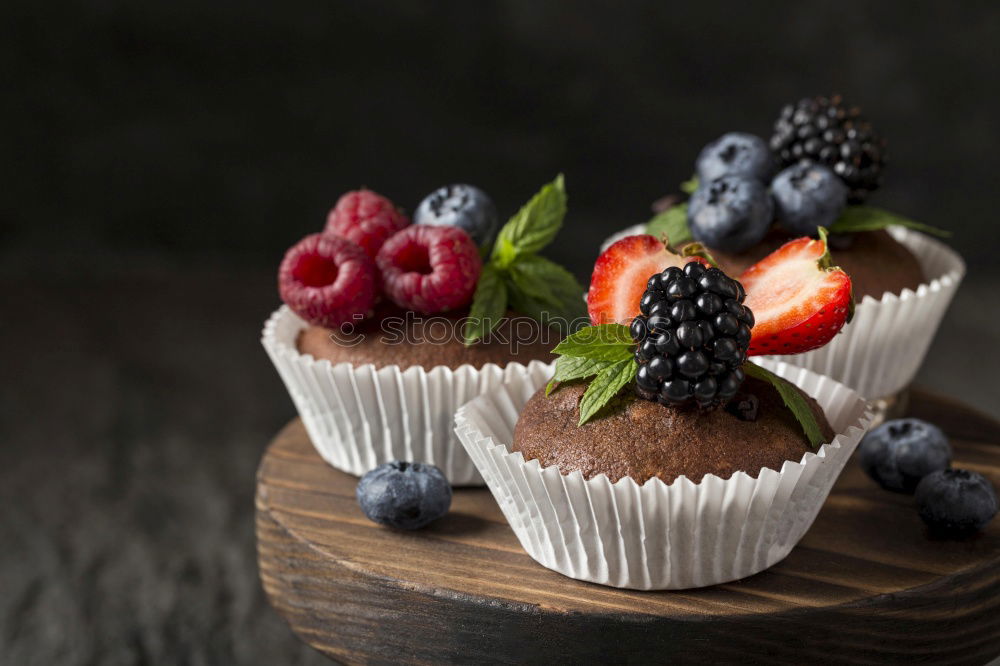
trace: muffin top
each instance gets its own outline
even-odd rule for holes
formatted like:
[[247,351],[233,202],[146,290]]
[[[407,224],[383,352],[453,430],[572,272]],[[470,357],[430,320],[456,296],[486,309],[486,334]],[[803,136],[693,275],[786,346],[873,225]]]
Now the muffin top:
[[[779,471],[785,461],[799,461],[810,448],[801,426],[770,383],[747,377],[734,404],[756,399],[758,412],[754,421],[743,420],[736,409],[699,410],[695,407],[679,409],[640,399],[628,391],[606,407],[603,413],[581,426],[576,426],[580,416],[579,404],[587,385],[582,383],[563,384],[547,397],[541,389],[528,401],[516,425],[512,450],[521,452],[526,460],[536,459],[544,466],[556,465],[563,475],[579,470],[587,479],[604,473],[613,483],[628,475],[640,484],[655,476],[669,484],[681,475],[696,483],[709,473],[725,479],[742,470],[755,478],[764,467]],[[833,438],[834,432],[815,399],[805,397],[827,441]]]
[[348,362],[356,365],[371,364],[378,368],[396,365],[404,369],[417,366],[429,369],[439,365],[455,369],[465,364],[478,368],[488,363],[504,366],[514,361],[526,364],[532,360],[551,362],[554,358],[551,352],[562,336],[557,328],[548,329],[535,320],[509,311],[487,338],[468,346],[463,343],[462,327],[469,312],[446,313],[425,317],[408,316],[403,310],[392,310],[368,321],[349,334],[314,325],[308,326],[299,334],[296,344],[298,352],[335,363]]

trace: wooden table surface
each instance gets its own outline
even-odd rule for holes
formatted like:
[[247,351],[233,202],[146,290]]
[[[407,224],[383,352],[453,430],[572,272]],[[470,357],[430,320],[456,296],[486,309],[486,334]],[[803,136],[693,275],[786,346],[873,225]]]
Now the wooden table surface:
[[[660,661],[770,663],[984,663],[1000,653],[1000,520],[994,520],[980,536],[959,542],[930,539],[909,497],[881,490],[851,461],[847,466],[810,531],[786,559],[765,572],[741,581],[697,590],[653,592],[619,590],[569,579],[538,565],[524,553],[487,489],[456,491],[451,514],[421,532],[401,532],[377,526],[365,519],[354,499],[355,478],[331,468],[316,455],[299,420],[280,431],[259,466],[257,500],[258,556],[263,584],[272,603],[302,639],[333,658],[350,663],[506,663]],[[982,472],[1000,487],[1000,423],[949,400],[915,392],[909,412],[943,426],[955,449],[955,465]]]

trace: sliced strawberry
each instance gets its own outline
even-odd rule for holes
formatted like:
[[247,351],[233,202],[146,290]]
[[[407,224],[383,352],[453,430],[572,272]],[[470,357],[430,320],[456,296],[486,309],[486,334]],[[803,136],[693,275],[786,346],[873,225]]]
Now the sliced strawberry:
[[680,267],[693,260],[705,262],[702,258],[681,256],[668,251],[662,241],[651,235],[637,235],[624,238],[614,243],[598,257],[594,267],[587,299],[591,324],[618,323],[628,324],[640,312],[639,304],[650,277],[671,266]]
[[851,279],[841,268],[831,266],[825,235],[821,232],[821,239],[800,238],[787,243],[745,271],[740,278],[747,294],[745,304],[753,312],[755,319],[748,355],[791,354],[804,352],[826,345],[853,315],[853,297]]

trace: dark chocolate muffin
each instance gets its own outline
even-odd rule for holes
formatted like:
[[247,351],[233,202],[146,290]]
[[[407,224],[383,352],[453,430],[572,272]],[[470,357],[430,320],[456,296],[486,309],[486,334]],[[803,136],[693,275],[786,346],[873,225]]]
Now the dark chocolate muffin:
[[512,312],[492,331],[488,340],[465,346],[458,328],[468,313],[463,312],[414,317],[402,311],[387,311],[348,334],[317,326],[307,326],[298,336],[296,346],[299,352],[336,363],[348,362],[355,365],[372,364],[378,369],[395,364],[403,369],[419,365],[428,370],[438,365],[455,369],[465,364],[478,368],[488,363],[494,363],[502,367],[511,362],[529,363],[532,359],[550,363],[555,358],[550,352],[559,342],[565,333],[556,328],[546,329],[535,320]]
[[[536,459],[544,466],[556,465],[564,475],[579,470],[586,479],[605,473],[612,483],[628,475],[640,484],[655,476],[669,484],[682,474],[697,484],[707,473],[726,479],[740,470],[756,478],[762,468],[780,470],[785,461],[798,462],[810,448],[800,425],[771,384],[747,377],[735,402],[756,403],[755,419],[748,422],[746,413],[734,408],[708,410],[672,408],[628,395],[620,398],[598,417],[579,427],[579,402],[587,386],[581,383],[562,385],[548,397],[540,390],[528,401],[516,425],[512,450],[521,452],[526,460]],[[818,404],[806,396],[827,441],[833,439],[834,432]]]

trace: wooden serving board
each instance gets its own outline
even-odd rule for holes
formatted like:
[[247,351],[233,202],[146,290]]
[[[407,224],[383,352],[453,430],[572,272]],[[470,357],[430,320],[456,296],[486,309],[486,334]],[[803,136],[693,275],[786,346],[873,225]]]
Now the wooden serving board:
[[[450,514],[421,532],[401,532],[377,526],[364,517],[353,498],[357,479],[329,467],[316,453],[298,419],[283,429],[271,444],[258,470],[257,527],[260,574],[270,601],[302,639],[334,659],[349,663],[829,663],[985,663],[1000,653],[1000,518],[993,521],[981,535],[960,543],[930,539],[909,497],[881,490],[862,473],[855,461],[850,461],[810,531],[786,559],[770,569],[745,580],[703,589],[667,592],[624,591],[569,579],[540,566],[525,554],[487,490],[456,490]],[[956,465],[984,473],[1000,488],[1000,423],[956,403],[914,392],[909,413],[940,424],[952,439]]]

